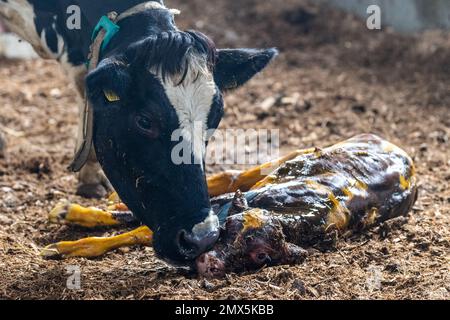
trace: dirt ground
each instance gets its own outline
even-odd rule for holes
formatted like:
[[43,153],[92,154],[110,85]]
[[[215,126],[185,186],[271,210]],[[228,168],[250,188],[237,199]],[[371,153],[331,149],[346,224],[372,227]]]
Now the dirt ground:
[[[230,275],[224,280],[206,281],[176,270],[156,259],[151,248],[134,248],[113,252],[100,259],[72,259],[61,261],[46,261],[39,257],[39,248],[56,241],[72,240],[91,235],[101,236],[121,233],[123,229],[93,231],[49,224],[46,219],[49,210],[63,198],[87,205],[103,204],[75,197],[76,177],[66,170],[73,153],[77,118],[75,93],[56,63],[47,61],[0,61],[0,125],[8,140],[7,159],[0,159],[0,298],[17,299],[360,299],[449,299],[450,205],[450,34],[435,31],[413,36],[398,35],[390,30],[370,31],[365,28],[365,22],[347,14],[301,0],[268,1],[248,0],[243,1],[209,0],[166,0],[169,6],[181,9],[183,14],[176,19],[181,27],[199,29],[212,36],[220,47],[252,47],[275,46],[281,50],[279,58],[261,75],[244,88],[227,95],[227,106],[222,128],[278,128],[281,132],[282,150],[314,146],[325,146],[363,132],[378,134],[405,148],[415,159],[421,187],[419,200],[406,224],[339,241],[335,251],[311,255],[304,264],[293,267],[275,267],[244,275]],[[66,267],[77,264],[81,269],[81,290],[66,289]],[[215,165],[210,172],[222,169]]]

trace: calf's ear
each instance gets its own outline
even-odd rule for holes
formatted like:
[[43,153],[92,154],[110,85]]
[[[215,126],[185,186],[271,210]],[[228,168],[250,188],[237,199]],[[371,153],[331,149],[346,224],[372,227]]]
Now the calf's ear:
[[218,50],[218,56],[214,71],[214,75],[215,81],[219,88],[224,91],[236,89],[244,84],[265,68],[269,63],[278,53],[277,49],[272,48],[270,49],[228,49]]
[[123,62],[108,59],[104,59],[96,69],[90,72],[86,78],[87,97],[93,102],[101,97],[106,99],[106,102],[116,102],[125,99],[128,95],[131,84],[131,77],[129,73],[128,68]]

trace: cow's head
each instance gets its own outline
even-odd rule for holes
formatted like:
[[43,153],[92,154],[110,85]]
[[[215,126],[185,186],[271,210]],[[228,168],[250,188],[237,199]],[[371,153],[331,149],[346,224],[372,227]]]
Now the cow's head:
[[199,32],[164,32],[131,45],[125,53],[107,58],[87,78],[88,95],[94,107],[95,115],[94,139],[97,156],[106,174],[121,197],[137,217],[155,232],[154,247],[159,256],[174,263],[182,263],[192,260],[214,244],[219,234],[218,220],[211,210],[204,168],[204,160],[206,144],[206,130],[217,128],[223,116],[222,92],[241,86],[264,68],[277,53],[275,49],[263,50],[244,49],[230,50],[216,50],[212,42]]

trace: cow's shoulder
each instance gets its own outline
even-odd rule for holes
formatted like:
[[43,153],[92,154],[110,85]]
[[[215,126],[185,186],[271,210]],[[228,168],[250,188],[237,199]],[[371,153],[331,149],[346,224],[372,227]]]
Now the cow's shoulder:
[[64,48],[64,42],[61,35],[57,31],[57,22],[59,14],[59,7],[57,1],[53,0],[48,1],[26,0],[0,0],[0,15],[3,19],[11,31],[30,43],[39,55],[44,58],[55,58],[61,55]]

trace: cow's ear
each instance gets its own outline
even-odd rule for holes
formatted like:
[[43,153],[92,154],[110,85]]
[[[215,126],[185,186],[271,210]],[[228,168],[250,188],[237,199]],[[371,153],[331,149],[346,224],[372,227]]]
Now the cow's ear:
[[215,81],[219,88],[224,91],[236,89],[244,84],[265,68],[269,63],[279,52],[273,48],[271,49],[230,49],[218,50],[218,58],[215,66],[214,75]]
[[89,73],[86,79],[86,85],[88,98],[93,102],[100,98],[105,99],[105,101],[110,103],[117,102],[127,97],[131,84],[131,77],[128,68],[125,63],[114,60],[105,59],[105,60],[101,62],[97,68]]

